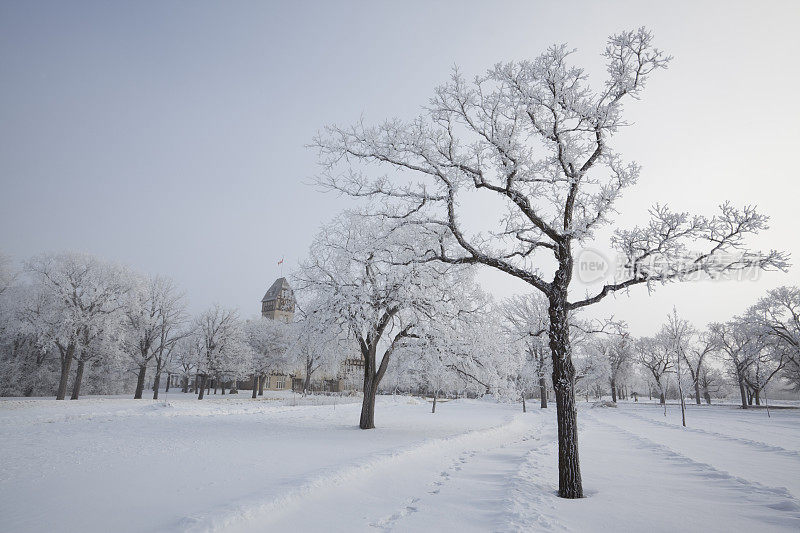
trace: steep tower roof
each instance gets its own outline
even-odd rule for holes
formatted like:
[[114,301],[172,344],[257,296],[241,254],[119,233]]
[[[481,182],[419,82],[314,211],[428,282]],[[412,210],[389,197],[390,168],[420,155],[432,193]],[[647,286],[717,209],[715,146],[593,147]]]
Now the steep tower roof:
[[262,298],[262,302],[266,302],[276,300],[280,297],[294,299],[293,291],[285,277],[281,277],[274,282]]

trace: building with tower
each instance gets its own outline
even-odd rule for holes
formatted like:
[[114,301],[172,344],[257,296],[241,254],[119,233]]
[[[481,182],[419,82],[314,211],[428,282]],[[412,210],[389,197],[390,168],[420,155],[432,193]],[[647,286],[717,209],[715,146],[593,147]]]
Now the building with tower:
[[285,277],[281,277],[274,282],[267,291],[261,301],[261,312],[262,316],[273,320],[279,320],[287,323],[292,322],[294,316],[296,303],[293,291]]
[[[262,317],[289,323],[293,321],[296,308],[296,301],[293,290],[285,277],[279,277],[268,289],[261,301],[261,311]],[[344,390],[361,390],[361,373],[363,373],[363,360],[358,357],[344,359],[337,375],[324,375],[316,376],[312,383],[312,390],[334,392],[340,392]],[[291,390],[302,391],[305,383],[302,369],[298,371],[284,374],[275,372],[264,376],[259,384],[264,390]],[[253,386],[252,379],[242,388],[249,388]]]

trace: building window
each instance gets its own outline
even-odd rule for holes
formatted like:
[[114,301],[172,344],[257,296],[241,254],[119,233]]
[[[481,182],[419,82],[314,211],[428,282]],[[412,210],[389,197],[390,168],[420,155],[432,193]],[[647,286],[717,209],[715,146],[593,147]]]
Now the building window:
[[276,388],[279,389],[284,389],[285,387],[285,376],[276,376]]

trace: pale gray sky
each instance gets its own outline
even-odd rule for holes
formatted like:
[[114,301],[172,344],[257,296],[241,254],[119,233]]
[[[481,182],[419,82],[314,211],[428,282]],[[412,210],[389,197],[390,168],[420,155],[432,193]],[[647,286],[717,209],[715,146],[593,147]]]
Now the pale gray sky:
[[[169,274],[185,289],[195,312],[214,302],[239,307],[245,316],[258,312],[260,298],[279,272],[276,263],[284,255],[288,272],[303,256],[317,227],[348,202],[314,190],[304,183],[315,171],[315,153],[303,147],[324,124],[413,116],[455,63],[467,74],[479,73],[497,61],[531,58],[556,41],[580,48],[577,58],[600,83],[604,65],[599,55],[609,34],[644,25],[655,31],[657,45],[676,57],[669,69],[654,76],[641,101],[626,107],[634,126],[620,133],[616,145],[625,157],[643,164],[641,181],[620,203],[622,225],[643,222],[648,206],[658,201],[679,209],[710,213],[721,200],[756,204],[772,217],[772,229],[754,243],[757,248],[782,248],[800,262],[797,153],[800,146],[800,114],[797,95],[800,79],[800,2],[340,2],[2,2],[0,8],[0,250],[18,260],[43,251],[82,250],[150,272]],[[662,287],[651,297],[640,287],[595,309],[628,320],[636,334],[652,333],[673,306],[696,323],[727,319],[774,286],[800,283],[797,266],[787,274],[764,274],[758,281],[738,283],[692,283]],[[501,297],[527,288],[499,274],[483,275],[487,288]]]

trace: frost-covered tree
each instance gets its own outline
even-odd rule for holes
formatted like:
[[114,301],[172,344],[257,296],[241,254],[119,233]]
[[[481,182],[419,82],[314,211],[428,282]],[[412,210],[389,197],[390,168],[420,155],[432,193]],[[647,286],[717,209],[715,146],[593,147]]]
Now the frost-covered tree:
[[[574,388],[575,371],[569,339],[569,313],[633,286],[683,280],[702,272],[711,276],[740,269],[785,267],[785,256],[775,250],[765,255],[741,253],[746,235],[766,229],[768,219],[749,206],[739,210],[727,203],[712,217],[695,216],[656,205],[646,226],[616,231],[610,244],[622,255],[624,272],[593,294],[579,295],[570,292],[578,247],[592,241],[598,228],[611,223],[616,201],[639,177],[639,166],[625,161],[613,148],[613,134],[626,123],[623,117],[623,103],[639,98],[652,73],[667,66],[669,58],[653,46],[651,33],[644,29],[611,35],[604,53],[608,76],[601,88],[591,89],[584,71],[570,63],[571,50],[565,45],[555,45],[533,60],[500,64],[469,82],[457,72],[434,95],[419,118],[408,122],[397,119],[376,126],[330,127],[315,139],[322,167],[319,183],[352,196],[372,198],[376,213],[417,226],[418,232],[436,241],[417,260],[459,264],[482,264],[523,280],[547,296],[550,324],[548,332],[557,409],[559,448],[559,495],[566,498],[582,498]],[[497,215],[481,216],[481,228],[470,211],[480,197]],[[368,167],[372,163],[397,172],[371,179]],[[549,274],[538,267],[545,256],[556,266]]]
[[546,336],[549,327],[548,304],[546,298],[536,292],[512,298],[505,302],[503,306],[503,314],[507,322],[507,331],[513,341],[518,342],[524,355],[523,360],[524,365],[520,370],[518,379],[522,388],[523,400],[525,393],[530,385],[534,385],[539,388],[540,408],[547,408],[548,374],[551,366]]
[[607,335],[596,335],[591,344],[594,351],[605,370],[607,383],[611,391],[612,401],[616,403],[625,379],[628,375],[634,357],[633,348],[633,341],[623,325],[617,325],[614,332]]
[[670,340],[663,335],[659,334],[654,337],[644,337],[637,339],[634,345],[638,358],[639,362],[645,369],[659,393],[659,400],[661,404],[665,404],[666,400],[666,391],[668,375],[674,371],[674,365],[670,353]]
[[328,307],[327,300],[318,298],[298,304],[297,320],[291,327],[291,344],[286,354],[293,368],[302,369],[304,378],[303,389],[304,393],[311,392],[313,377],[321,372],[336,372],[343,359],[357,357],[354,353],[354,340],[342,326],[337,312]]
[[688,321],[679,317],[675,308],[673,308],[673,312],[668,315],[666,324],[662,327],[661,336],[667,344],[671,359],[674,364],[677,384],[681,408],[682,424],[686,428],[685,399],[683,389],[683,364],[687,359],[687,354],[689,350],[692,337],[695,333],[694,329]]
[[746,389],[747,385],[747,375],[755,359],[762,350],[764,339],[757,327],[750,323],[739,318],[735,318],[727,323],[714,323],[708,326],[714,341],[715,345],[722,355],[723,359],[727,364],[730,373],[737,383],[741,398],[742,409],[748,409],[748,401]]
[[173,350],[173,354],[169,362],[172,373],[180,376],[182,384],[182,393],[195,392],[195,382],[198,378],[198,364],[200,357],[202,347],[200,343],[200,338],[197,334],[196,330],[188,330],[186,336],[177,341]]
[[253,382],[252,399],[263,394],[263,385],[265,377],[269,374],[274,372],[287,373],[294,369],[290,359],[289,348],[292,341],[292,326],[282,321],[261,317],[249,320],[244,325],[246,341],[252,351],[252,378]]
[[228,375],[235,378],[248,372],[252,366],[252,351],[245,341],[245,337],[242,324],[235,310],[221,308],[218,304],[214,306],[197,317],[194,330],[198,349],[197,372],[200,377],[198,389],[198,399],[203,399],[205,390],[210,378],[219,380]]
[[28,396],[50,394],[54,388],[53,383],[57,381],[58,376],[53,365],[54,349],[42,343],[38,334],[41,325],[39,318],[48,302],[43,296],[33,292],[29,284],[15,283],[5,289],[0,296],[0,395],[9,396]]
[[32,277],[35,296],[31,300],[33,306],[25,310],[28,322],[37,338],[37,343],[45,350],[56,348],[60,359],[60,375],[56,399],[65,399],[70,370],[74,359],[77,363],[72,398],[78,398],[85,365],[94,358],[108,352],[96,349],[95,343],[117,343],[121,337],[122,313],[125,298],[131,287],[130,274],[125,270],[86,254],[75,253],[42,254],[27,262],[25,270]]
[[421,382],[433,397],[433,412],[439,396],[443,394],[452,395],[464,393],[480,396],[490,392],[500,397],[507,396],[511,387],[517,392],[511,396],[515,402],[521,395],[517,380],[523,363],[510,346],[502,344],[502,334],[497,314],[489,304],[487,296],[474,284],[469,271],[463,271],[449,280],[457,289],[447,296],[446,305],[439,306],[435,315],[424,321],[416,331],[416,338],[407,343],[417,354],[415,370],[422,377]]
[[703,384],[703,375],[707,373],[706,362],[715,349],[715,345],[713,337],[708,331],[701,331],[691,328],[688,337],[687,346],[683,353],[683,359],[689,372],[690,378],[695,391],[695,400],[697,405],[701,404],[700,396],[702,387],[705,391]]
[[748,311],[747,316],[749,321],[757,324],[766,331],[771,341],[785,358],[784,377],[792,386],[796,390],[800,390],[800,288],[796,287],[783,286],[772,290]]
[[127,348],[127,354],[132,361],[137,375],[137,383],[133,399],[142,399],[147,368],[153,364],[155,372],[153,398],[157,400],[161,373],[165,369],[177,341],[185,335],[182,328],[186,320],[186,314],[184,298],[170,279],[159,276],[138,279],[127,300],[125,308]]
[[705,401],[709,406],[711,403],[711,394],[712,392],[716,393],[720,391],[721,386],[723,382],[723,376],[717,369],[706,366],[702,366],[700,372],[700,384]]
[[445,265],[419,264],[407,260],[420,244],[419,236],[408,227],[394,224],[388,220],[345,213],[323,228],[313,242],[308,259],[302,265],[297,277],[300,290],[326,308],[356,341],[364,362],[363,401],[359,426],[363,429],[374,429],[374,411],[376,394],[394,352],[407,339],[416,335],[414,330],[424,322],[432,320],[449,299],[448,271],[453,269]]
[[755,401],[755,405],[761,405],[762,395],[766,393],[766,389],[770,382],[784,370],[787,362],[787,349],[785,345],[778,343],[771,343],[768,338],[762,337],[761,342],[751,358],[751,364],[743,377],[748,390],[748,403]]

